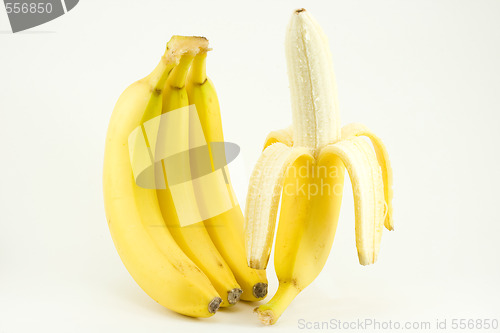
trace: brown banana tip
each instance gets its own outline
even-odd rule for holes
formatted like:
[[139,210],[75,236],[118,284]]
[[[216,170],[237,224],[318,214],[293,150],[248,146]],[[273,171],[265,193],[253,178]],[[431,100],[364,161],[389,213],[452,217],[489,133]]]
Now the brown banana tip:
[[217,313],[215,312],[219,309],[221,302],[222,304],[222,299],[219,297],[214,297],[210,303],[209,302],[208,309],[211,314],[212,313]]
[[266,283],[258,282],[260,283],[256,283],[253,287],[253,295],[257,298],[263,298],[267,295],[268,289],[268,284]]
[[228,292],[228,296],[227,296],[229,305],[230,304],[236,304],[240,299],[240,297],[243,292],[243,290],[239,288],[235,288],[229,291]]
[[302,8],[295,10],[295,13],[298,14],[302,12],[305,12],[307,10],[305,8]]

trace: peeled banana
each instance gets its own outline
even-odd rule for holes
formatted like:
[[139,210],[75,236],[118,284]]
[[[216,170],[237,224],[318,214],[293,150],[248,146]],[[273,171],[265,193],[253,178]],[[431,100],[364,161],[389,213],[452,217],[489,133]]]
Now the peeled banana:
[[[269,302],[254,309],[263,323],[274,324],[294,298],[317,277],[327,260],[335,234],[342,198],[345,168],[350,176],[354,194],[356,243],[360,265],[374,264],[378,257],[383,227],[393,230],[392,209],[392,171],[386,149],[381,140],[363,125],[351,124],[341,129],[336,85],[331,55],[326,35],[313,17],[303,8],[294,12],[288,26],[285,44],[292,109],[292,127],[271,132],[266,139],[263,151],[251,175],[246,204],[245,239],[249,267],[266,269],[273,241],[278,207],[281,199],[281,206],[276,238],[274,263],[279,285],[277,292]],[[374,148],[365,140],[360,136],[367,136],[372,142]]]

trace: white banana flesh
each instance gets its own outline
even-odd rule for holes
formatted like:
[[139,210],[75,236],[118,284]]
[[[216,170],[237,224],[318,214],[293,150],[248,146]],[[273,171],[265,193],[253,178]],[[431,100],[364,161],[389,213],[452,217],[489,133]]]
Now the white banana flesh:
[[373,264],[377,260],[383,229],[384,209],[383,185],[382,180],[381,169],[377,161],[375,154],[367,142],[360,138],[351,138],[353,139],[344,140],[328,146],[321,151],[321,154],[334,154],[340,158],[348,170],[352,185],[355,205],[355,221],[356,242],[360,264],[365,265]]
[[392,170],[387,149],[381,139],[371,131],[365,125],[357,123],[353,123],[347,125],[342,128],[342,138],[345,139],[355,136],[365,136],[370,139],[376,153],[377,159],[382,171],[383,182],[385,203],[386,203],[386,216],[384,222],[385,228],[391,231],[394,230],[393,213],[392,215],[393,179]]
[[294,145],[300,147],[306,147],[314,150],[319,149],[328,144],[334,143],[340,139],[340,116],[338,111],[337,92],[333,69],[332,57],[328,45],[327,38],[321,28],[316,21],[306,10],[295,12],[289,24],[285,42],[285,47],[291,98]]
[[[247,258],[249,258],[249,266],[256,269],[265,269],[269,258],[273,240],[278,207],[279,205],[284,175],[288,166],[303,155],[309,154],[308,150],[303,148],[293,149],[281,143],[275,143],[263,152],[251,176],[248,192],[248,199],[246,207],[246,216],[247,226],[246,230]],[[258,201],[253,199],[258,197]]]
[[264,149],[268,147],[270,145],[274,143],[279,142],[284,144],[290,147],[293,145],[293,130],[292,126],[287,127],[287,128],[279,130],[271,131],[266,138],[264,146]]
[[[359,124],[349,125],[341,130],[334,71],[327,38],[318,24],[306,10],[300,9],[293,13],[288,29],[285,43],[292,109],[292,127],[272,132],[266,138],[264,150],[252,173],[247,199],[245,232],[249,266],[257,268],[266,268],[271,250],[280,195],[283,190],[282,206],[276,239],[275,266],[280,285],[273,299],[255,310],[265,324],[273,324],[297,294],[313,281],[325,264],[335,233],[342,193],[316,191],[318,187],[342,189],[344,168],[348,171],[353,188],[355,207],[355,223],[356,243],[360,265],[374,264],[378,257],[384,222],[387,229],[393,230],[392,211],[392,172],[387,152],[381,140],[365,127]],[[310,155],[313,161],[306,174],[297,173],[290,177],[290,170],[299,157]],[[282,183],[286,173],[288,182],[307,185],[308,193],[286,193]],[[374,148],[360,136],[366,136],[371,139]],[[322,175],[321,170],[329,171]]]

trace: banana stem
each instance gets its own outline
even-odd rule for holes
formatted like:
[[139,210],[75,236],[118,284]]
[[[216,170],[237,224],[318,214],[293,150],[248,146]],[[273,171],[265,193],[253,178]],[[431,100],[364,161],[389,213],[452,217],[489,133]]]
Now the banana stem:
[[168,43],[160,62],[152,73],[146,77],[146,80],[155,91],[161,92],[165,84],[170,73],[174,67],[179,61],[182,55],[190,54],[192,59],[198,52],[206,53],[208,46],[208,40],[203,37],[179,36],[173,36]]
[[155,107],[157,99],[161,98],[162,90],[166,83],[170,73],[171,73],[177,62],[177,60],[172,61],[172,59],[166,54],[169,52],[168,48],[161,60],[151,74],[142,80],[148,85],[152,92],[150,100],[146,108],[142,119],[141,124],[157,116],[158,116],[157,111]]
[[293,300],[300,292],[300,290],[297,285],[289,282],[280,282],[277,292],[269,302],[258,307],[254,310],[258,315],[261,322],[267,325],[271,325],[274,324]]
[[190,73],[190,79],[193,83],[202,85],[207,79],[206,70],[206,64],[207,52],[202,52],[198,54],[197,54],[193,62],[192,67]]
[[161,60],[153,71],[146,79],[148,84],[149,84],[153,91],[158,92],[160,95],[161,90],[164,86],[171,71],[175,67],[175,62],[168,62],[164,55]]
[[182,55],[177,65],[172,71],[170,77],[169,75],[168,83],[171,86],[179,89],[184,87],[186,82],[187,75],[194,58],[194,55],[190,53],[187,53]]

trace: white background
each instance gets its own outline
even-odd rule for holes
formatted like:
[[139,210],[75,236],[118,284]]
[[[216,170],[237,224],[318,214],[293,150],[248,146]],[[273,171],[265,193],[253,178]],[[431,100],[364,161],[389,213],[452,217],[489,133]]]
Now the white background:
[[[175,332],[237,330],[241,332],[263,328],[251,310],[256,304],[239,304],[206,320],[185,318],[161,307],[148,297],[128,275],[114,248],[104,215],[101,182],[103,151],[107,124],[116,99],[129,84],[149,73],[155,66],[172,34],[207,35],[214,50],[209,55],[208,72],[217,87],[221,104],[226,140],[240,144],[242,153],[231,166],[239,201],[244,204],[248,175],[258,157],[265,135],[271,130],[289,126],[291,115],[283,45],[285,28],[293,8],[306,6],[328,34],[334,59],[343,124],[362,121],[387,143],[394,171],[394,212],[396,232],[385,232],[378,264],[365,268],[358,264],[354,239],[354,213],[351,186],[346,184],[338,231],[329,260],[320,276],[299,296],[270,331],[299,331],[299,321],[357,320],[430,321],[434,328],[436,319],[464,318],[500,318],[500,219],[499,135],[500,115],[500,1],[248,1],[109,1],[83,0],[66,16],[19,34],[11,34],[5,10],[0,6],[0,177],[0,332]],[[271,296],[277,287],[272,262],[269,269]]]

